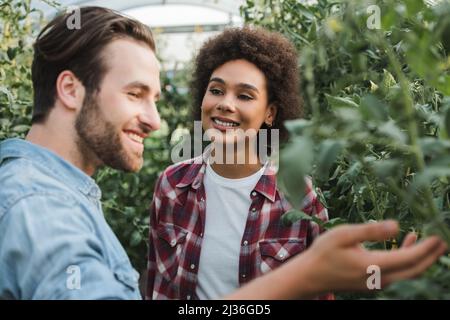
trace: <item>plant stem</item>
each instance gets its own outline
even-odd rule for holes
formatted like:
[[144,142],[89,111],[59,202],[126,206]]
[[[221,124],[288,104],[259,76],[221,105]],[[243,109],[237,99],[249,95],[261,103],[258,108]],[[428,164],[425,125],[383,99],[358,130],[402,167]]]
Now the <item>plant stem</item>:
[[384,215],[383,214],[383,213],[379,207],[378,202],[376,199],[373,188],[368,179],[366,175],[364,175],[364,181],[368,187],[370,197],[374,205],[377,216],[377,220],[382,220]]
[[[379,39],[387,54],[389,60],[399,81],[404,99],[403,105],[407,123],[407,133],[409,137],[412,153],[418,172],[423,172],[426,166],[423,153],[418,143],[419,135],[418,127],[416,122],[414,119],[414,102],[411,96],[409,88],[409,83],[402,69],[399,61],[392,49],[383,36],[378,36]],[[433,221],[439,220],[440,216],[439,210],[433,200],[433,195],[429,186],[425,186],[423,189],[424,199],[429,211],[425,213],[425,217],[429,217]],[[446,241],[450,243],[450,232],[445,225],[435,225],[436,228]]]

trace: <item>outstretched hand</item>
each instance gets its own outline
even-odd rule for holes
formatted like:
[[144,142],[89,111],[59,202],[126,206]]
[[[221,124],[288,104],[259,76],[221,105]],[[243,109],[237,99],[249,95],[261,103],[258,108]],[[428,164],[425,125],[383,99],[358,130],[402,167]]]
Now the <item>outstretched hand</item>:
[[313,298],[328,292],[343,291],[369,291],[367,280],[371,274],[368,268],[375,265],[380,272],[380,282],[382,288],[393,282],[417,277],[435,262],[447,249],[447,245],[435,235],[417,243],[415,234],[411,233],[406,236],[401,248],[388,251],[382,250],[375,250],[369,251],[360,244],[365,241],[383,241],[395,237],[399,230],[397,221],[385,221],[377,223],[360,224],[339,226],[319,236],[308,250],[292,259],[284,265],[273,271],[253,281],[236,292],[227,297],[231,299],[282,299]]
[[380,250],[368,251],[359,244],[365,241],[383,241],[395,237],[398,232],[398,223],[394,221],[384,221],[386,222],[355,225],[348,225],[337,227],[317,239],[305,254],[311,260],[309,265],[314,267],[311,280],[319,284],[317,290],[321,291],[360,290],[368,290],[367,283],[369,266],[377,266],[381,272],[381,288],[392,283],[392,282],[416,277],[422,273],[436,261],[447,249],[446,244],[436,236],[430,237],[416,244],[416,235],[411,233],[406,236],[401,248],[388,251]]

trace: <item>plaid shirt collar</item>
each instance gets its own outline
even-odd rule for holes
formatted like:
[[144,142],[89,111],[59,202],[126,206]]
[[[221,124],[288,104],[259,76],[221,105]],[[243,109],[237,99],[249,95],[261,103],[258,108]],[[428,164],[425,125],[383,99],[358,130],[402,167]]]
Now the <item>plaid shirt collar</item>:
[[[193,164],[189,168],[186,173],[181,180],[176,186],[178,188],[184,188],[188,186],[196,190],[202,185],[204,176],[206,170],[207,162],[210,152],[208,148],[202,155],[197,157],[193,159]],[[263,174],[256,185],[254,191],[258,192],[264,196],[273,203],[275,200],[277,188],[276,174],[277,170],[273,163],[268,162],[270,163],[267,165]]]

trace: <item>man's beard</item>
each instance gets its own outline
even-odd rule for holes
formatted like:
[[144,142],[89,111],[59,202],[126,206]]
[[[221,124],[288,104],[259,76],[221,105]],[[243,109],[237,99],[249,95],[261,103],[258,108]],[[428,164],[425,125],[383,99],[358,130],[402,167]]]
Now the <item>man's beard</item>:
[[135,172],[139,170],[142,165],[142,158],[137,168],[134,162],[126,152],[123,147],[121,142],[120,133],[112,123],[104,119],[97,101],[92,94],[87,94],[83,102],[82,108],[76,120],[75,126],[78,136],[77,145],[84,163],[94,163],[97,165],[105,165],[115,169],[127,172]]

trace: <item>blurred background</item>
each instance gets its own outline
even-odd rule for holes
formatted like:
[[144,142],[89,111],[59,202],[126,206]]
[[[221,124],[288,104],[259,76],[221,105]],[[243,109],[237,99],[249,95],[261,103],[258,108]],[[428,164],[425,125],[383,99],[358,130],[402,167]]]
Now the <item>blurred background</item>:
[[[156,38],[158,53],[163,59],[165,71],[173,71],[185,67],[204,40],[229,26],[239,26],[243,24],[239,9],[245,2],[245,0],[130,0],[126,1],[116,0],[61,0],[57,2],[63,7],[92,5],[106,7],[117,10],[136,19],[149,26],[153,31]],[[32,7],[43,11],[47,18],[55,14],[57,9],[49,4],[38,0],[31,1]]]

